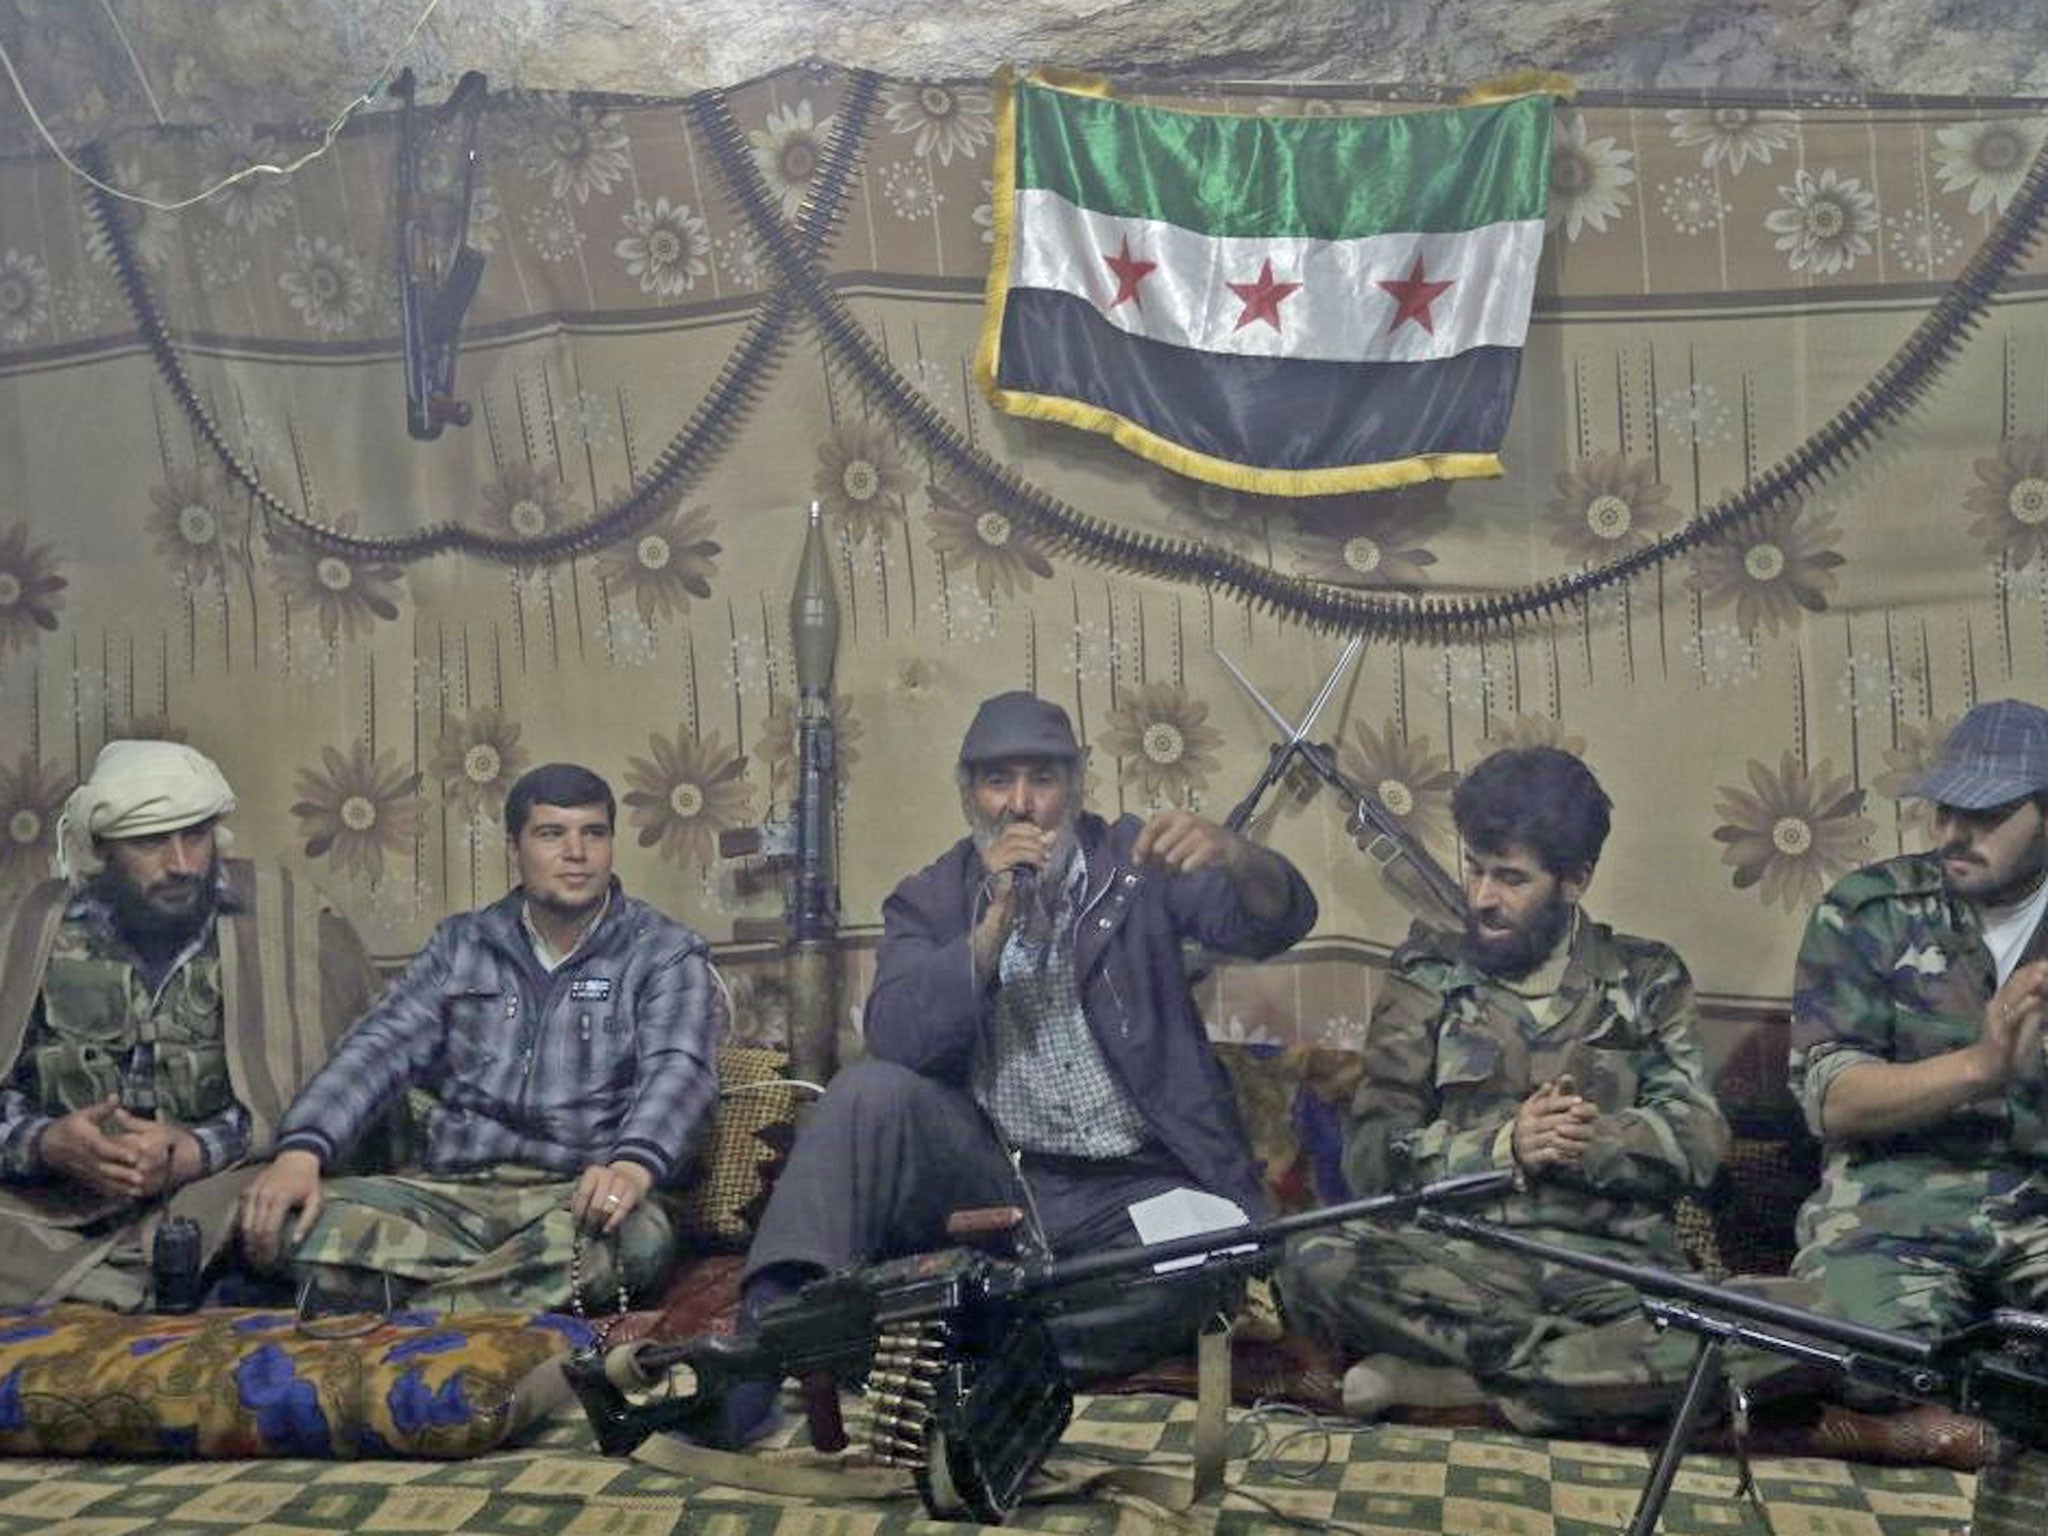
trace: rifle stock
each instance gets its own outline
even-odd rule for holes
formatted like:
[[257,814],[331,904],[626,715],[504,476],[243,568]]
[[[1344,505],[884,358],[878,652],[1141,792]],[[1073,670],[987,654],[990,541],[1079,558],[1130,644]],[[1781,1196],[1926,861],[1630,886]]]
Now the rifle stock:
[[1373,789],[1356,781],[1341,769],[1332,750],[1323,743],[1303,743],[1298,751],[1319,775],[1353,803],[1346,830],[1416,917],[1431,926],[1453,934],[1462,930],[1465,918],[1465,903],[1462,885],[1395,816]]

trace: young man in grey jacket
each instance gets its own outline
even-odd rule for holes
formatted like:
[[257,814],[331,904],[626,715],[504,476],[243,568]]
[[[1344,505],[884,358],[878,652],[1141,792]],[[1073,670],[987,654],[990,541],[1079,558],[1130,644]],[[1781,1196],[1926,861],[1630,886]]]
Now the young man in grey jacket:
[[[611,872],[614,799],[604,779],[574,764],[533,769],[510,790],[504,817],[520,884],[493,906],[445,920],[407,971],[299,1094],[281,1125],[276,1160],[242,1195],[239,1217],[245,1248],[258,1263],[284,1263],[330,1298],[445,1308],[586,1306],[605,1311],[652,1292],[674,1261],[673,1225],[661,1195],[686,1172],[686,1156],[716,1101],[713,983],[703,939],[625,892]],[[392,1175],[322,1179],[408,1090],[424,1090],[427,1106],[417,1165]]]

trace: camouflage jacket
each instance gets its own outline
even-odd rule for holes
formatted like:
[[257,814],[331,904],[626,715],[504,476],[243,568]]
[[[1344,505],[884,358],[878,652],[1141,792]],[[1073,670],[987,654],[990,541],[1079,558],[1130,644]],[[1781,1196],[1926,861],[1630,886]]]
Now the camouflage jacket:
[[[1973,905],[1947,893],[1936,858],[1919,854],[1885,860],[1851,873],[1826,894],[1809,920],[1799,953],[1793,995],[1790,1084],[1815,1135],[1824,1135],[1822,1110],[1829,1088],[1842,1071],[1865,1062],[1913,1062],[1943,1054],[1976,1040],[1997,980]],[[1904,1136],[1843,1148],[1858,1157],[1924,1153],[1971,1165],[2005,1159],[2048,1161],[2048,1086],[2039,1076],[2015,1085],[2003,1099],[1965,1106],[1940,1124]],[[2021,962],[2048,955],[2048,924],[2030,938]]]
[[[56,1118],[113,1097],[144,1118],[162,1116],[191,1130],[200,1144],[203,1172],[211,1173],[240,1160],[248,1149],[248,1111],[235,1101],[227,1079],[216,919],[211,914],[154,986],[115,924],[110,901],[90,886],[69,902],[51,947],[35,1016],[14,1074],[0,1094],[0,1177],[22,1181],[41,1175],[38,1134]],[[215,894],[224,914],[238,912],[234,890],[222,879]]]
[[[237,1139],[250,1156],[265,1154],[288,1102],[376,992],[376,973],[352,928],[302,876],[229,858],[222,866],[228,888],[213,925],[226,1098],[236,1107]],[[15,1073],[31,1061],[43,1036],[44,987],[53,959],[61,952],[74,893],[60,880],[39,883],[0,905],[0,1005],[0,1072],[13,1096],[5,1102],[6,1138],[24,1168],[35,1169],[34,1141],[50,1118],[42,1099],[24,1094]],[[24,1183],[0,1173],[0,1215],[40,1192],[39,1169]],[[209,1162],[241,1151],[224,1143],[207,1148]],[[66,1208],[66,1219],[85,1219],[91,1208]]]
[[1456,939],[1418,925],[1398,951],[1371,1017],[1346,1146],[1345,1172],[1360,1194],[1511,1164],[1509,1133],[1518,1107],[1542,1083],[1566,1073],[1601,1112],[1594,1143],[1575,1167],[1546,1172],[1503,1218],[1512,1224],[1608,1238],[1669,1254],[1676,1249],[1671,1213],[1676,1196],[1709,1184],[1728,1145],[1729,1130],[1710,1089],[1694,1029],[1694,997],[1689,973],[1671,948],[1583,920],[1562,978],[1553,1022],[1541,1024],[1523,999],[1458,956]]

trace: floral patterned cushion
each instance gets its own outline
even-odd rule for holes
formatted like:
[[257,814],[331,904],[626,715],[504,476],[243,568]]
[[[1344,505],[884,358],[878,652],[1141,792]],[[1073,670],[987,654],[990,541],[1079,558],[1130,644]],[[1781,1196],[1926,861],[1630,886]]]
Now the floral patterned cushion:
[[288,1311],[212,1310],[181,1316],[126,1316],[79,1304],[0,1313],[0,1453],[29,1455],[227,1458],[284,1456],[325,1458],[382,1457],[458,1458],[488,1452],[525,1428],[546,1404],[516,1389],[538,1366],[589,1341],[590,1329],[578,1320],[545,1314],[399,1312],[360,1333],[368,1318],[325,1318],[302,1325]]

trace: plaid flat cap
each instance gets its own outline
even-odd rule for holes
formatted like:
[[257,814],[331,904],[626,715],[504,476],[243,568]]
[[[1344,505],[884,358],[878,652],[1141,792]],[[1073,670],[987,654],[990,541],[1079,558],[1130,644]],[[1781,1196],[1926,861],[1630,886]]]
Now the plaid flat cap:
[[1979,810],[2048,789],[2048,710],[2024,701],[2008,699],[1983,703],[1968,712],[1945,740],[1938,761],[1903,791],[1904,796],[1922,798],[1966,810]]

